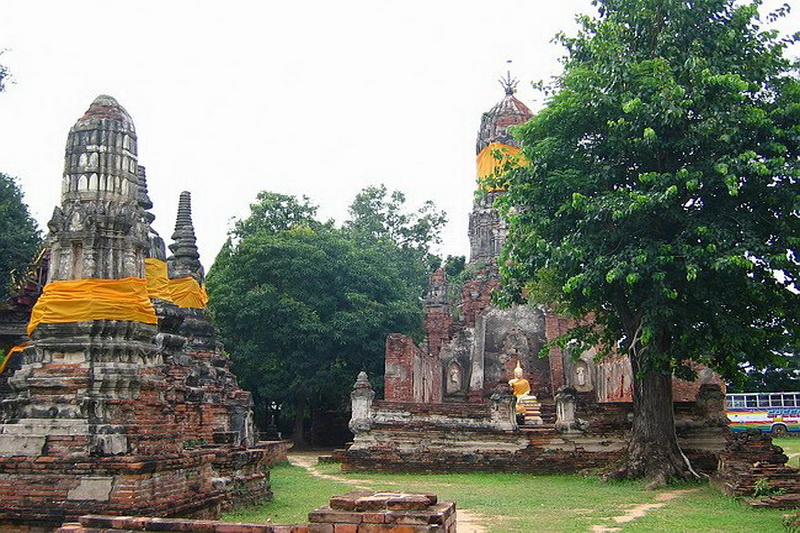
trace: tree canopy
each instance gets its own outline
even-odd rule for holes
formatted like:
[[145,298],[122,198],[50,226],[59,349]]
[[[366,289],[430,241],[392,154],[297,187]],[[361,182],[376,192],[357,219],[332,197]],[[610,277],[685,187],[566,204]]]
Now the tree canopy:
[[405,205],[406,199],[404,194],[399,191],[389,192],[384,185],[367,187],[358,193],[349,209],[350,219],[343,225],[357,240],[372,244],[385,243],[395,247],[429,253],[432,246],[440,243],[440,232],[447,221],[445,213],[437,209],[433,201],[427,201],[418,210],[409,212]]
[[[391,331],[419,335],[421,328],[421,307],[418,302],[424,290],[417,275],[427,267],[422,259],[413,264],[398,261],[398,254],[409,252],[379,229],[355,232],[359,222],[351,221],[342,228],[315,220],[316,208],[308,200],[264,192],[252,206],[249,218],[236,224],[233,237],[218,256],[208,276],[210,308],[234,363],[237,374],[260,401],[266,399],[295,407],[297,439],[302,439],[302,422],[307,406],[313,409],[342,405],[359,371],[364,370],[374,377],[382,376],[385,339]],[[358,212],[363,217],[381,217],[369,209],[380,209],[383,204],[379,201]],[[427,250],[428,242],[417,240],[418,248]]]
[[366,187],[357,194],[349,209],[349,219],[344,223],[343,228],[350,238],[360,245],[382,250],[386,254],[391,255],[401,269],[408,284],[417,288],[420,298],[424,294],[427,284],[427,275],[442,264],[442,259],[434,254],[431,249],[441,242],[440,233],[447,222],[446,213],[437,209],[433,201],[426,201],[417,211],[412,211],[407,208],[405,195],[399,191],[390,191],[383,185]]
[[4,250],[0,257],[0,299],[5,299],[8,295],[11,271],[23,267],[32,261],[37,250],[41,245],[41,238],[37,224],[31,216],[23,198],[23,194],[15,179],[0,172],[0,250]]
[[[5,65],[0,64],[0,92],[3,92],[5,89],[5,84],[11,77],[9,69]],[[0,50],[0,54],[1,56],[4,50]]]
[[800,84],[785,51],[791,41],[761,27],[757,2],[741,6],[730,0],[597,0],[598,17],[578,17],[582,28],[576,37],[559,36],[567,51],[563,74],[556,79],[542,111],[516,130],[529,163],[507,174],[506,212],[510,226],[503,271],[512,292],[526,290],[577,319],[592,314],[596,325],[574,329],[569,336],[586,346],[598,344],[629,354],[634,370],[634,434],[620,476],[650,476],[658,483],[688,473],[676,442],[671,407],[670,375],[674,372],[686,376],[686,359],[707,363],[732,378],[744,364],[764,365],[798,340],[798,240],[800,236]]

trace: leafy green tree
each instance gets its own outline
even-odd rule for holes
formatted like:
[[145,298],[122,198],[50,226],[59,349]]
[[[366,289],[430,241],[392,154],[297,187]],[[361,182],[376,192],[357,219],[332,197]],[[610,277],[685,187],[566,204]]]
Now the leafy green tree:
[[597,344],[629,354],[634,372],[634,422],[627,453],[612,477],[649,477],[655,487],[673,477],[688,478],[692,469],[678,447],[673,419],[671,375],[688,375],[684,362],[690,359],[710,365],[731,377],[745,364],[764,365],[800,338],[797,295],[800,189],[800,84],[784,51],[791,41],[760,27],[757,1],[744,6],[728,0],[598,0],[599,17],[579,17],[582,29],[575,38],[559,37],[567,50],[563,74],[558,77],[542,111],[517,130],[529,165],[509,171],[506,204],[510,228],[503,270],[512,290],[527,289],[575,318],[593,314],[598,327],[576,328],[560,342],[575,339],[586,347]]
[[263,192],[251,209],[251,217],[236,226],[235,241],[227,243],[212,267],[207,280],[211,310],[227,347],[231,352],[236,372],[260,402],[267,399],[293,407],[295,418],[295,441],[301,446],[304,442],[303,423],[307,412],[343,404],[358,372],[364,369],[373,376],[382,376],[385,339],[390,332],[414,333],[422,327],[418,286],[408,283],[407,266],[396,261],[398,255],[385,252],[391,249],[391,241],[369,246],[368,239],[356,240],[351,231],[318,222],[312,217],[317,210],[306,199],[301,203],[291,198]]
[[299,201],[296,197],[268,191],[262,191],[257,194],[256,202],[250,205],[251,215],[247,218],[236,222],[232,234],[236,237],[241,237],[253,234],[259,231],[264,231],[272,234],[292,228],[298,225],[302,225],[312,227],[319,224],[316,219],[317,207],[311,203],[309,198],[304,196]]
[[430,253],[431,246],[442,242],[439,235],[447,220],[445,213],[437,209],[433,201],[427,201],[417,211],[409,212],[405,207],[406,197],[400,190],[389,193],[384,185],[367,187],[358,193],[349,209],[350,218],[344,225],[358,241],[372,243],[387,243],[398,248],[414,250],[423,253]]
[[24,201],[22,191],[15,179],[0,172],[0,248],[3,252],[0,256],[0,300],[7,298],[11,271],[23,267],[32,261],[37,250],[41,245],[41,237],[36,223],[29,213],[28,207]]
[[466,256],[456,256],[448,255],[444,262],[444,268],[446,273],[449,278],[453,278],[461,274],[464,270],[466,266]]
[[786,352],[781,354],[778,360],[767,365],[763,368],[746,368],[742,380],[728,386],[728,392],[769,392],[800,391],[800,355],[796,352]]
[[366,187],[357,194],[349,209],[349,218],[344,224],[343,229],[358,244],[391,256],[409,285],[414,287],[420,297],[426,292],[428,275],[442,264],[441,258],[432,253],[432,247],[441,242],[440,235],[441,230],[447,222],[446,213],[437,209],[433,201],[426,201],[417,211],[411,211],[407,208],[405,195],[399,191],[389,192],[384,185]]

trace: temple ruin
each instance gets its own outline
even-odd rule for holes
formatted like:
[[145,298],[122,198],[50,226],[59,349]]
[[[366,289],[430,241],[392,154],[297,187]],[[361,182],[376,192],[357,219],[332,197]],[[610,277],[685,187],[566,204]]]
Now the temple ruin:
[[[128,112],[111,96],[99,96],[71,129],[67,138],[61,202],[48,224],[46,285],[31,312],[26,331],[31,342],[17,346],[17,362],[4,373],[0,395],[0,530],[48,531],[83,514],[216,517],[222,509],[270,497],[268,464],[285,455],[286,443],[259,443],[252,418],[250,393],[240,389],[205,310],[204,274],[196,244],[188,191],[181,194],[169,258],[163,240],[154,229],[144,167],[138,163],[136,131]],[[19,304],[5,335],[12,339],[26,306]]]
[[[491,303],[491,292],[499,286],[498,259],[508,229],[494,206],[496,197],[505,194],[502,186],[489,180],[520,151],[508,128],[533,116],[530,110],[515,95],[515,80],[503,79],[504,98],[481,117],[476,146],[479,189],[469,220],[470,257],[463,277],[453,286],[442,269],[431,274],[425,306],[425,340],[418,347],[410,337],[393,333],[386,341],[384,399],[375,401],[366,376],[362,375],[354,388],[351,428],[356,438],[347,450],[337,454],[345,470],[503,470],[545,472],[573,472],[609,464],[624,449],[632,415],[631,391],[632,375],[629,359],[619,356],[595,362],[596,350],[578,354],[553,347],[545,359],[537,356],[544,345],[565,333],[572,323],[554,313],[545,303],[498,308]],[[718,375],[699,365],[695,382],[673,379],[677,430],[682,447],[697,469],[714,470],[728,432],[724,406],[724,385]],[[530,416],[514,417],[514,404],[526,402]],[[521,369],[522,389],[510,382],[518,364]]]

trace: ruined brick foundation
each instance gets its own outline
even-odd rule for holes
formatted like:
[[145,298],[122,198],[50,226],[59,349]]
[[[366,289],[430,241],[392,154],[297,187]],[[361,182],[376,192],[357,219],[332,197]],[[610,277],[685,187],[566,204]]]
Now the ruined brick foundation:
[[800,508],[800,471],[786,465],[788,459],[780,447],[773,444],[770,436],[752,428],[741,432],[731,432],[724,450],[720,455],[719,469],[712,482],[726,494],[743,499],[753,507],[764,508]]
[[373,491],[353,491],[330,499],[330,505],[309,512],[309,524],[255,524],[139,517],[82,516],[77,523],[65,524],[55,533],[132,533],[138,531],[213,533],[456,533],[455,503],[449,502],[439,502],[435,494],[395,493],[377,493]]
[[[556,414],[557,406],[548,401],[542,405],[545,423],[537,426],[518,426],[513,416],[513,398],[509,395],[496,395],[484,403],[429,404],[375,401],[366,409],[358,403],[369,399],[362,385],[353,392],[353,412],[365,418],[350,422],[356,437],[348,449],[336,453],[334,457],[341,462],[344,471],[406,471],[410,472],[503,471],[542,473],[573,473],[590,471],[613,465],[627,444],[632,421],[632,405],[626,402],[597,403],[591,394],[564,390],[556,402],[573,404],[570,420]],[[728,431],[718,386],[708,385],[702,389],[698,402],[676,402],[676,425],[683,450],[697,469],[712,473],[716,468],[718,456],[724,447]]]

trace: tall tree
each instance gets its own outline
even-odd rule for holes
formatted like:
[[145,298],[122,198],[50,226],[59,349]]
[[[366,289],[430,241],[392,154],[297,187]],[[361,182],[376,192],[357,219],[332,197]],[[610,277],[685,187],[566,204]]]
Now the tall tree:
[[36,223],[31,216],[27,206],[24,201],[21,189],[15,179],[0,172],[0,248],[3,252],[0,256],[0,301],[8,296],[8,291],[11,271],[23,267],[33,260],[35,254],[41,243],[41,237]]
[[743,379],[728,386],[728,392],[772,392],[795,391],[800,390],[800,353],[789,351],[785,351],[778,360],[762,368],[750,367],[745,369]]
[[356,238],[369,242],[385,242],[402,249],[410,249],[429,254],[433,245],[440,243],[440,232],[447,221],[445,213],[437,209],[433,201],[427,201],[417,211],[408,211],[405,204],[407,199],[401,191],[389,191],[384,185],[366,187],[357,194],[349,209],[350,218],[344,225]]
[[401,191],[390,191],[382,185],[366,187],[357,194],[349,209],[349,219],[344,223],[343,228],[351,238],[361,246],[366,246],[392,256],[394,261],[401,269],[406,280],[422,297],[427,287],[427,276],[433,270],[441,266],[442,260],[432,252],[432,248],[441,242],[440,233],[447,222],[447,216],[431,201],[427,201],[416,211],[409,210],[406,204],[406,197]]
[[293,406],[295,417],[295,440],[300,447],[304,442],[303,424],[307,411],[341,405],[359,371],[365,370],[375,377],[382,374],[385,337],[395,331],[410,333],[420,330],[421,320],[418,286],[408,283],[406,266],[396,261],[397,255],[385,252],[392,246],[385,242],[378,248],[356,240],[351,232],[313,219],[316,208],[307,201],[263,192],[251,209],[251,216],[236,226],[234,237],[218,256],[207,279],[211,311],[231,354],[237,374],[257,397]]
[[260,231],[272,234],[287,230],[299,225],[312,227],[319,224],[316,219],[317,207],[311,203],[309,197],[303,196],[299,201],[296,197],[268,191],[262,191],[257,194],[256,202],[250,205],[251,215],[245,219],[236,221],[232,234],[236,237],[242,237],[254,234]]
[[[511,287],[528,289],[577,319],[592,313],[599,328],[575,328],[569,336],[588,346],[597,343],[629,354],[633,369],[634,422],[630,444],[614,477],[648,477],[658,486],[672,477],[687,478],[691,470],[677,443],[672,406],[671,378],[674,372],[686,376],[685,360],[701,361],[731,376],[746,362],[761,366],[799,340],[797,280],[800,233],[800,84],[784,51],[791,41],[761,28],[756,1],[746,6],[727,0],[597,0],[598,17],[579,17],[582,29],[575,38],[559,37],[567,50],[563,74],[558,77],[542,111],[517,131],[529,165],[509,171],[506,204],[510,229],[503,271]],[[772,17],[786,14],[787,6]]]

